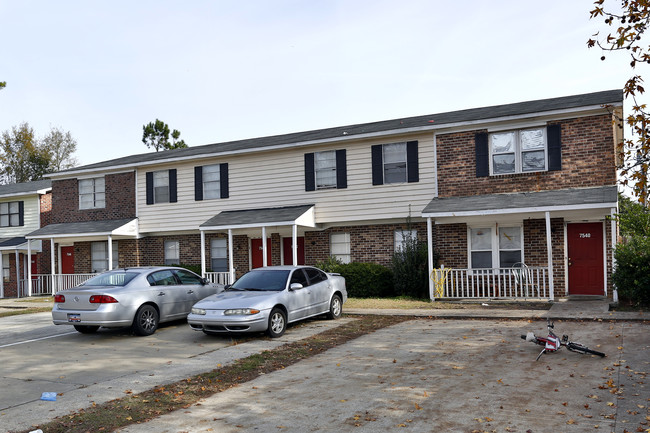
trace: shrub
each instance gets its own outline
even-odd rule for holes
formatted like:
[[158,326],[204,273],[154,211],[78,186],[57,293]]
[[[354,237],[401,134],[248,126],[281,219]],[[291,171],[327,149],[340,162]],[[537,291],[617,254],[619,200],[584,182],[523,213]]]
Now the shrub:
[[615,250],[616,268],[612,278],[620,296],[634,304],[639,305],[650,305],[650,238],[642,236],[633,236],[626,242],[617,245]]
[[361,298],[382,297],[390,295],[392,291],[392,273],[389,268],[375,263],[357,263],[353,263],[336,265],[333,271],[341,274],[345,279],[348,296]]
[[334,256],[329,256],[327,260],[322,262],[317,262],[314,266],[326,272],[338,272],[338,267],[344,263],[339,259]]
[[393,272],[395,294],[398,296],[405,296],[422,299],[429,297],[428,271],[428,255],[427,244],[419,240],[408,231],[403,233],[403,242],[400,249],[393,254],[391,267]]

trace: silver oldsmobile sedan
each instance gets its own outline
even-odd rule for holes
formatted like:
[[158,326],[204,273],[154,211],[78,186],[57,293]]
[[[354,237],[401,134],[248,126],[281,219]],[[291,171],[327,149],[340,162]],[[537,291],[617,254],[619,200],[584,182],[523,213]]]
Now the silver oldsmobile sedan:
[[154,334],[159,323],[185,318],[195,303],[199,300],[223,290],[223,286],[212,284],[189,270],[173,267],[144,267],[112,270],[96,276],[76,287],[58,292],[55,296],[52,313],[53,323],[57,325],[73,325],[76,330],[82,333],[94,333],[101,327],[131,327],[134,334],[144,336]]
[[344,278],[337,274],[328,274],[317,268],[305,266],[271,266],[254,269],[245,274],[223,292],[210,296],[194,305],[188,317],[188,323],[192,329],[209,334],[256,332],[265,332],[272,338],[283,336],[288,323],[315,316],[325,314],[333,320],[341,316],[343,303],[348,299]]

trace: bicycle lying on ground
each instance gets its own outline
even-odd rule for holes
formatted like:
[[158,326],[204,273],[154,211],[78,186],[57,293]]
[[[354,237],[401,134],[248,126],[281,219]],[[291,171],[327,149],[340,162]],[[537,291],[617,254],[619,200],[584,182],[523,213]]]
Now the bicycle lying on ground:
[[568,350],[579,353],[596,355],[601,357],[605,357],[605,354],[588,348],[588,347],[579,343],[570,341],[569,340],[567,335],[563,335],[561,339],[553,332],[554,325],[552,321],[547,320],[548,336],[544,337],[537,336],[532,332],[528,332],[527,335],[521,335],[521,338],[539,345],[544,346],[544,347],[537,357],[536,361],[540,358],[542,354],[549,352],[554,352],[558,350],[563,346],[567,347]]

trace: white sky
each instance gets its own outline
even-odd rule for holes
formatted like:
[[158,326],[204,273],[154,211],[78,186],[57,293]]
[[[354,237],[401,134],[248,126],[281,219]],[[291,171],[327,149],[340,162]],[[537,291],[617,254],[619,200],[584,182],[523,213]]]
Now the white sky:
[[598,49],[587,49],[586,41],[603,26],[602,20],[589,20],[592,0],[493,0],[229,0],[118,0],[102,1],[0,0],[0,80],[8,83],[0,93],[0,132],[27,121],[41,137],[55,126],[71,132],[78,142],[77,159],[84,164],[150,151],[141,141],[143,125],[158,118],[181,132],[181,137],[191,146],[270,135],[620,88],[631,73],[625,55],[613,55],[602,63]]

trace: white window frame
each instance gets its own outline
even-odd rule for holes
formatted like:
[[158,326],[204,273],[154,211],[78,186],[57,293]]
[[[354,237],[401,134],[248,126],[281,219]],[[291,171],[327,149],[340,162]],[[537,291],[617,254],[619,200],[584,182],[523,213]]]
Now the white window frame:
[[169,203],[170,201],[169,174],[169,170],[162,170],[158,171],[153,171],[153,182],[154,204],[161,203]]
[[396,229],[394,232],[394,252],[399,252],[403,249],[406,237],[417,240],[417,230],[413,229],[409,230],[405,229]]
[[[546,126],[536,127],[489,132],[489,147],[490,155],[489,160],[490,176],[497,176],[515,174],[548,171],[548,142]],[[505,155],[507,154],[513,154],[515,159],[515,166],[513,171],[498,173],[495,170],[494,157],[500,155]],[[544,168],[538,168],[528,169],[524,167],[524,156],[527,154],[544,151]],[[507,151],[497,152],[493,141],[496,135],[512,134],[513,138],[513,148]],[[541,132],[542,136],[543,145],[539,147],[528,149],[523,148],[524,139],[525,135],[535,131]]]
[[[100,273],[108,270],[108,241],[96,241],[91,243],[91,263],[92,273]],[[119,264],[118,241],[112,241],[113,269],[118,268]],[[101,266],[95,266],[101,263]],[[101,244],[102,248],[98,248]]]
[[[83,210],[86,209],[94,209],[105,208],[105,177],[98,177],[96,178],[87,178],[78,180],[79,205],[79,209]],[[82,192],[82,184],[90,184],[89,192]],[[87,196],[90,200],[85,201],[82,199]]]
[[[220,164],[214,164],[210,165],[202,166],[202,184],[203,198],[204,200],[213,199],[221,199],[220,168]],[[212,178],[211,174],[216,175],[216,179]]]
[[164,240],[164,264],[167,266],[180,265],[180,244],[178,240]]
[[3,279],[5,282],[10,280],[10,259],[8,254],[2,254],[2,271]]
[[[396,184],[405,183],[408,181],[407,146],[407,142],[399,142],[395,143],[382,144],[382,164],[383,184]],[[402,158],[398,160],[387,162],[387,149],[392,147],[400,147],[402,151],[400,152]],[[397,168],[399,172],[403,172],[403,178],[399,180],[390,180],[388,176],[388,170],[393,170]]]
[[16,201],[11,202],[4,202],[0,203],[0,227],[20,227],[20,202]]
[[[229,265],[227,260],[228,256],[227,243],[227,238],[215,238],[210,240],[210,267],[213,272],[228,272],[228,267]],[[225,260],[225,265],[220,269],[216,269],[214,259]]]
[[[501,268],[500,251],[520,251],[521,263],[525,263],[524,250],[525,252],[524,243],[523,223],[506,223],[502,224],[482,224],[468,225],[467,229],[468,269],[497,269]],[[500,237],[501,229],[511,229],[514,228],[519,228],[520,244],[520,249],[502,249],[500,243]],[[490,229],[490,249],[472,249],[472,231],[477,229]],[[472,258],[472,252],[484,252],[489,250],[491,253],[491,267],[481,268],[477,268],[473,267]]]
[[350,232],[334,232],[330,234],[330,255],[336,258],[344,263],[351,263],[351,253]]
[[330,151],[314,152],[314,158],[315,186],[317,190],[326,189],[332,189],[337,187],[337,178],[336,151],[331,149]]

